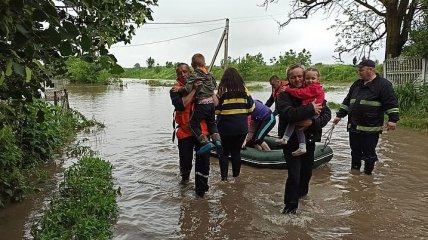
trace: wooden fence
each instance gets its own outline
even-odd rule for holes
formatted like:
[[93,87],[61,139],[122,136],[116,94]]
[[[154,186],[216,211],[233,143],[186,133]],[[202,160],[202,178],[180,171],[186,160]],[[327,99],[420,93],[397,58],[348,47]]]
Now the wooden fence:
[[389,80],[395,85],[398,85],[406,83],[425,84],[428,79],[427,64],[427,60],[419,58],[407,58],[399,57],[397,58],[391,58],[384,61],[383,67],[384,77]]
[[68,93],[66,89],[58,90],[53,90],[47,89],[45,93],[45,99],[48,101],[53,101],[55,106],[59,105],[60,107],[68,109],[69,107]]

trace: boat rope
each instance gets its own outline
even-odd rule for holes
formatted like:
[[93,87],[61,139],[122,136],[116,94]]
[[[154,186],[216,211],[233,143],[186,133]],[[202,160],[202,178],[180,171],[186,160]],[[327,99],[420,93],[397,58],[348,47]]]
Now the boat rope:
[[328,146],[331,141],[332,133],[333,133],[333,129],[334,129],[336,125],[337,124],[333,123],[330,129],[326,131],[323,135],[323,137],[326,136],[326,137],[323,148],[320,150],[324,151],[324,149]]

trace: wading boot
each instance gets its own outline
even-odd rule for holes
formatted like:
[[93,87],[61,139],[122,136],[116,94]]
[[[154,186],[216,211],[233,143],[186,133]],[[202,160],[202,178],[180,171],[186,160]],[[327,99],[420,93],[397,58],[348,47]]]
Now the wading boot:
[[364,166],[364,173],[367,175],[371,175],[373,170],[374,170],[375,161],[374,163],[374,161],[366,160]]
[[216,148],[217,154],[219,155],[223,153],[223,150],[221,142],[220,135],[217,133],[215,133],[211,135],[213,142]]

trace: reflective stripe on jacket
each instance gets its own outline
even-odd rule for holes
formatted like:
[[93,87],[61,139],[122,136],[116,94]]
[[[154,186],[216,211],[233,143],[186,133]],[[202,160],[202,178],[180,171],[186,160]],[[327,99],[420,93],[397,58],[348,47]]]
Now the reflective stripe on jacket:
[[387,114],[390,122],[397,122],[399,119],[398,101],[391,83],[386,79],[381,77],[377,74],[376,78],[366,84],[364,84],[363,80],[358,80],[353,83],[336,116],[342,118],[348,115],[348,123],[347,127],[349,131],[366,132],[373,132],[375,133],[382,132],[384,121],[384,114]]

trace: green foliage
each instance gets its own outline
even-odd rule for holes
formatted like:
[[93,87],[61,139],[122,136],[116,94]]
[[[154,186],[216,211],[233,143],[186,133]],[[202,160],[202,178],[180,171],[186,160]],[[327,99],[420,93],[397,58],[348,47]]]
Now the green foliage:
[[147,67],[149,68],[153,68],[155,65],[155,60],[151,57],[149,57],[146,61]]
[[[301,52],[297,53],[292,50],[290,50],[277,58],[271,58],[270,62],[274,64],[270,65],[266,65],[263,59],[264,59],[261,53],[254,56],[247,54],[244,57],[233,59],[229,56],[229,67],[236,67],[246,81],[262,81],[267,82],[272,75],[276,75],[285,78],[285,73],[286,67],[295,64],[302,64],[306,66],[309,66],[311,62],[311,53],[303,49]],[[339,64],[316,64],[315,67],[319,69],[321,74],[321,80],[327,82],[351,82],[358,79],[358,73],[354,66]],[[119,76],[122,77],[127,78],[148,79],[175,79],[176,75],[174,69],[165,67],[156,66],[155,68],[125,69],[125,72]],[[218,66],[213,66],[211,72],[215,78],[219,82],[225,70]]]
[[279,57],[276,61],[272,62],[277,65],[284,66],[289,66],[294,64],[298,64],[302,65],[307,66],[311,64],[311,53],[305,49],[298,53],[294,52],[291,48],[290,50],[279,56]]
[[[409,43],[404,49],[404,53],[405,55],[418,57],[428,58],[428,40],[427,42],[428,36],[428,10],[425,8],[422,21],[416,23],[413,30],[410,33],[410,39]],[[428,1],[424,0],[425,4],[428,4]]]
[[138,69],[142,67],[139,65],[141,64],[137,63],[135,65],[134,63],[134,68]]
[[19,170],[22,164],[22,150],[18,147],[16,139],[14,135],[10,126],[5,127],[0,129],[0,196],[0,207],[4,206],[6,200],[11,199],[19,201],[24,191],[25,186],[22,174]]
[[40,87],[40,83],[46,81],[50,84],[49,78],[53,75],[63,74],[67,71],[64,62],[67,56],[82,56],[88,61],[93,60],[95,56],[106,56],[111,59],[111,68],[117,68],[116,59],[107,50],[112,44],[120,42],[129,43],[135,32],[136,27],[140,26],[148,19],[152,20],[151,9],[147,6],[156,5],[157,0],[128,1],[124,0],[110,1],[97,1],[61,0],[57,1],[43,0],[14,1],[6,0],[1,2],[0,17],[0,99],[20,99],[23,95],[29,102]]
[[396,87],[395,90],[398,98],[400,111],[400,125],[411,127],[413,128],[424,129],[424,131],[428,131],[428,85],[416,86],[411,83],[406,83]]
[[357,80],[359,78],[357,69],[354,67],[350,65],[336,64],[316,64],[314,67],[318,69],[320,72],[321,78],[321,82],[348,82]]
[[171,62],[167,61],[165,65],[166,68],[174,68],[175,65]]
[[115,77],[115,73],[122,73],[123,69],[119,66],[116,68],[111,68],[110,57],[102,56],[96,59],[98,61],[88,62],[76,57],[71,57],[67,59],[66,64],[68,72],[68,77],[71,82],[78,83],[97,83],[108,84],[109,80]]
[[116,220],[118,209],[116,197],[120,190],[114,188],[112,176],[112,165],[108,162],[99,158],[87,156],[81,159],[66,170],[63,182],[60,183],[59,192],[59,196],[54,198],[51,202],[48,210],[40,220],[32,226],[31,235],[36,239],[110,239],[112,236],[111,224]]
[[[76,132],[82,129],[94,126],[103,126],[93,120],[88,120],[82,115],[76,111],[68,110],[64,110],[41,100],[36,100],[31,103],[23,104],[18,101],[13,101],[16,103],[8,103],[4,101],[0,101],[0,143],[0,206],[9,201],[19,201],[23,198],[26,191],[30,190],[27,180],[32,172],[27,173],[27,169],[49,160],[53,154],[58,151],[75,136]],[[32,177],[33,182],[37,177]]]

